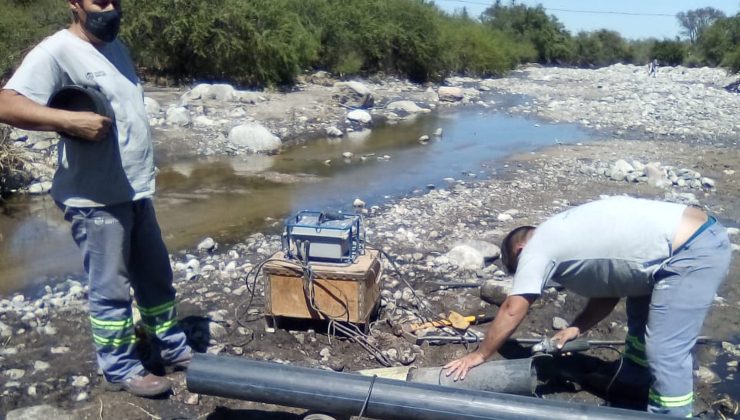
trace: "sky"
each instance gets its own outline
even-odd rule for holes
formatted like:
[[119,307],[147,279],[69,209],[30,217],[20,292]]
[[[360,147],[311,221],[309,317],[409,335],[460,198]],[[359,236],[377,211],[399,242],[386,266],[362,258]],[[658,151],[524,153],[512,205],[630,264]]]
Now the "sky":
[[[679,37],[681,29],[675,16],[677,13],[709,6],[720,10],[729,16],[740,12],[740,0],[626,0],[614,1],[574,0],[517,0],[517,3],[532,6],[540,4],[547,9],[548,14],[555,15],[568,31],[575,35],[578,31],[591,31],[601,29],[608,29],[618,31],[624,37],[633,39],[653,37],[658,39]],[[477,17],[495,1],[491,0],[433,0],[441,9],[450,12],[466,7],[471,17]],[[502,4],[508,4],[510,0],[502,0]],[[609,13],[589,13],[591,12],[611,12]]]

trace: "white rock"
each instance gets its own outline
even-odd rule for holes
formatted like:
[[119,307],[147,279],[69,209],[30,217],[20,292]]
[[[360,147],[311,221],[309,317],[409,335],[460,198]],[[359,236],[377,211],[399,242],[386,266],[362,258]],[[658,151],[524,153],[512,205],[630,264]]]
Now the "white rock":
[[353,207],[358,208],[364,208],[366,205],[366,203],[362,200],[360,198],[356,198],[353,202]]
[[646,165],[644,169],[648,179],[647,183],[651,186],[659,188],[664,188],[671,185],[671,181],[667,179],[665,171],[658,162],[651,162]]
[[32,195],[40,195],[47,194],[51,190],[52,184],[50,181],[45,181],[41,182],[38,182],[28,185],[28,193]]
[[700,181],[702,185],[703,186],[707,188],[715,188],[715,186],[716,182],[712,179],[707,177],[702,177]]
[[368,124],[372,121],[372,117],[369,112],[359,109],[351,111],[347,114],[346,118],[351,121],[358,122],[364,124]]
[[706,384],[710,384],[719,383],[720,379],[718,375],[714,372],[705,366],[701,366],[698,370],[694,371],[694,376],[701,382]]
[[89,396],[88,393],[83,391],[84,392],[80,392],[75,398],[75,402],[80,402],[88,399]]
[[198,250],[210,251],[214,249],[216,247],[216,243],[211,237],[207,237],[198,244],[197,247]]
[[560,317],[554,317],[552,321],[552,326],[554,330],[561,330],[567,328],[569,325],[568,321]]
[[499,257],[501,253],[500,248],[496,245],[492,243],[486,241],[474,239],[467,239],[469,240],[458,241],[453,246],[462,245],[468,246],[476,250],[483,255],[485,260],[493,260]]
[[464,98],[464,90],[459,87],[451,87],[443,86],[438,89],[439,101],[455,102],[460,101]]
[[16,303],[23,303],[25,299],[24,295],[20,294],[18,294],[11,299],[11,302]]
[[424,142],[428,142],[430,138],[428,135],[423,135],[418,139],[420,143],[421,142],[424,143]]
[[161,111],[161,107],[158,101],[152,98],[148,97],[144,97],[144,103],[146,112],[149,117],[154,117],[158,115]]
[[86,376],[73,376],[72,386],[77,388],[81,388],[87,386],[90,382],[89,378]]
[[11,380],[17,380],[23,378],[25,375],[25,371],[21,369],[10,369],[3,372],[5,376],[9,378]]
[[166,119],[167,123],[171,125],[184,126],[190,123],[190,112],[184,107],[169,107],[166,112]]
[[467,270],[476,270],[482,268],[484,264],[484,256],[476,249],[466,245],[459,245],[452,248],[449,252],[445,254],[451,264],[457,265],[460,269]]
[[71,350],[67,347],[61,346],[59,347],[52,347],[51,349],[51,353],[54,354],[65,354],[69,352]]
[[350,159],[355,155],[351,152],[343,152],[342,155],[343,158],[348,159]]
[[236,96],[236,92],[233,86],[226,84],[214,84],[209,86],[206,90],[205,95],[206,99],[210,99],[224,102],[229,101],[233,101]]
[[727,228],[726,228],[728,235],[732,236],[736,236],[740,234],[740,229],[738,228],[733,227],[729,227]]
[[245,147],[253,152],[272,152],[276,151],[280,148],[281,144],[280,138],[271,133],[267,128],[257,123],[247,123],[232,128],[228,136],[228,140],[233,144],[237,146]]
[[438,137],[442,137],[443,133],[443,129],[442,128],[438,128],[434,133],[435,136]]
[[344,134],[340,129],[334,126],[330,126],[325,129],[327,136],[332,137],[342,137]]
[[44,371],[50,368],[50,364],[46,362],[42,361],[35,361],[34,364],[34,370],[35,372],[39,372]]
[[394,111],[403,111],[407,113],[413,114],[418,113],[427,113],[431,112],[431,110],[418,106],[415,102],[407,100],[397,101],[389,103],[386,107],[387,110]]
[[497,220],[500,222],[507,222],[513,220],[513,218],[510,214],[504,213],[502,213],[497,216]]

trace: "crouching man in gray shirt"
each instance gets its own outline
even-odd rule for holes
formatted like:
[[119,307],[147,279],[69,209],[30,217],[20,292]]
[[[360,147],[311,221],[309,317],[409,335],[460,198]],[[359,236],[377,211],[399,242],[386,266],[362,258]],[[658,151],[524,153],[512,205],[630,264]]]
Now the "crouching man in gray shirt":
[[684,417],[692,414],[693,403],[692,350],[717,289],[727,274],[732,253],[726,229],[700,209],[677,204],[624,197],[613,197],[576,207],[552,217],[538,227],[524,226],[511,231],[502,242],[502,262],[514,278],[512,290],[500,309],[479,349],[446,365],[447,375],[462,380],[468,371],[491,357],[514,332],[525,316],[531,304],[548,284],[557,284],[590,299],[585,308],[566,329],[560,331],[553,338],[559,346],[585,332],[607,316],[622,297],[627,298],[628,332],[626,339],[625,371],[649,373],[651,379],[647,411]]
[[[159,348],[165,365],[184,369],[191,359],[191,350],[176,320],[175,295],[168,253],[162,238],[152,203],[155,175],[152,144],[143,99],[143,92],[127,50],[117,38],[121,14],[120,0],[67,0],[74,19],[70,27],[45,39],[31,51],[0,93],[0,121],[23,129],[63,132],[59,147],[59,159],[51,194],[71,224],[72,236],[81,251],[89,283],[90,322],[99,365],[112,388],[126,390],[138,396],[154,396],[168,392],[172,385],[167,379],[148,373],[137,356],[130,292],[133,288],[143,325]],[[113,118],[89,112],[71,112],[45,106],[55,92],[66,85],[77,85],[97,90],[104,95],[112,108]]]

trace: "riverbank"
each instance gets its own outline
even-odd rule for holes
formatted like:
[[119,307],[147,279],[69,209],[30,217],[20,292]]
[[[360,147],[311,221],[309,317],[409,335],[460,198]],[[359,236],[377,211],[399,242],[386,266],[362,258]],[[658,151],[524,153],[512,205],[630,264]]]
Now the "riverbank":
[[[575,122],[585,112],[611,140],[579,145],[560,145],[510,158],[505,165],[483,166],[477,177],[459,176],[423,195],[404,198],[368,209],[367,222],[369,240],[393,255],[403,276],[415,290],[415,294],[389,269],[383,277],[383,318],[397,321],[419,310],[416,293],[434,313],[495,311],[495,306],[484,302],[470,289],[431,292],[422,285],[437,281],[483,283],[490,280],[505,288],[507,278],[491,260],[496,255],[496,245],[508,230],[520,224],[537,224],[556,212],[607,195],[623,194],[698,204],[719,217],[728,226],[737,227],[740,222],[740,186],[736,173],[740,153],[731,138],[738,139],[738,124],[724,112],[717,113],[717,131],[707,127],[684,139],[674,129],[677,120],[644,115],[641,130],[629,125],[614,112],[597,113],[603,102],[584,81],[594,76],[587,69],[568,79],[571,69],[528,69],[512,78],[493,82],[505,93],[527,93],[532,99],[509,110]],[[216,419],[236,415],[246,418],[300,418],[301,410],[194,395],[185,391],[183,374],[175,374],[176,394],[167,400],[141,400],[125,394],[105,392],[97,375],[85,307],[85,286],[69,282],[44,291],[43,296],[13,296],[0,302],[1,365],[0,374],[1,414],[19,407],[47,404],[63,408],[73,418],[148,417],[147,412],[162,418],[198,418],[213,414]],[[266,334],[260,314],[260,283],[250,317],[239,308],[249,297],[243,277],[260,261],[280,247],[277,235],[253,234],[227,250],[207,244],[171,255],[179,297],[179,312],[191,337],[206,351],[319,368],[347,371],[380,366],[357,345],[327,337],[322,331],[297,329]],[[740,305],[739,264],[736,258],[702,332],[725,342],[715,346],[699,346],[697,358],[703,368],[697,384],[696,412],[709,412],[726,391],[737,393],[736,363]],[[372,339],[396,365],[437,366],[467,352],[461,345],[417,346],[395,335],[385,322],[372,328]],[[571,320],[584,301],[575,295],[549,290],[532,310],[516,336],[539,337],[552,335],[555,316]],[[624,308],[622,304],[589,335],[594,338],[623,339],[625,331]],[[660,113],[677,112],[677,119],[689,121],[685,128],[700,126],[702,115],[695,115],[672,103],[657,100],[649,103],[633,102],[630,107],[657,107]],[[596,395],[565,384],[551,389],[546,397],[598,404],[604,401]],[[724,79],[703,89],[705,103],[726,110],[739,100],[719,91]],[[682,79],[661,80],[644,78],[645,93],[658,86],[666,93],[688,82]],[[549,114],[550,102],[571,101],[571,113]],[[548,72],[562,87],[543,92],[541,77]],[[339,130],[360,129],[356,122],[333,120]],[[466,87],[482,81],[455,79],[450,83]],[[639,77],[628,65],[609,69]],[[416,94],[427,94],[425,87],[414,87]],[[740,243],[736,228],[730,240]],[[174,131],[186,129],[165,126]]]

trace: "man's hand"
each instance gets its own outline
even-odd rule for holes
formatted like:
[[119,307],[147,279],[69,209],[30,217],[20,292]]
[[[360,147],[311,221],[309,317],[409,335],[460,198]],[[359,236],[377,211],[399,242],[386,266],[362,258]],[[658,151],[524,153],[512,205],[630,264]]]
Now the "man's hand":
[[555,334],[552,338],[553,343],[555,344],[558,349],[562,348],[564,344],[576,338],[580,335],[580,328],[571,326],[562,330]]
[[463,357],[446,364],[443,368],[448,371],[444,375],[449,376],[454,374],[453,381],[464,380],[469,370],[483,363],[486,359],[477,351],[470,353]]
[[69,112],[65,123],[63,132],[76,137],[91,141],[100,141],[106,138],[110,130],[112,123],[110,118],[90,112]]

